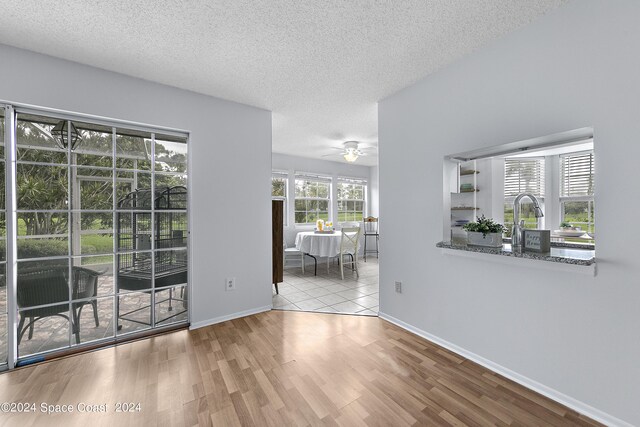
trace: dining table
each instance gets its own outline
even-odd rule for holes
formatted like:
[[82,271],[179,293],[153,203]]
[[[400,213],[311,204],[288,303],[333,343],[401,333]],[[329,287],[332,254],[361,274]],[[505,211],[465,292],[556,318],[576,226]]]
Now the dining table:
[[342,236],[342,231],[336,230],[330,233],[318,233],[311,231],[300,232],[296,234],[295,245],[296,249],[303,253],[305,255],[314,259],[315,263],[315,273],[317,276],[317,259],[318,257],[327,259],[327,271],[329,271],[329,260],[339,255]]

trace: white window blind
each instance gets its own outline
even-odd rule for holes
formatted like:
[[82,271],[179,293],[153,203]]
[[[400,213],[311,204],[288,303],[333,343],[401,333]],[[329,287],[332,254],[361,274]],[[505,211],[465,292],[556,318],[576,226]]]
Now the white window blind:
[[354,184],[361,185],[367,185],[367,181],[366,179],[358,178],[338,177],[337,178],[338,183]]
[[298,180],[304,180],[318,182],[325,182],[330,183],[331,181],[331,176],[328,176],[319,174],[300,172],[295,172],[295,179]]
[[566,155],[561,156],[560,160],[561,176],[561,197],[592,196],[594,193],[594,158],[593,151]]
[[531,193],[536,196],[544,198],[545,178],[544,158],[505,158],[505,197],[514,197],[521,193]]

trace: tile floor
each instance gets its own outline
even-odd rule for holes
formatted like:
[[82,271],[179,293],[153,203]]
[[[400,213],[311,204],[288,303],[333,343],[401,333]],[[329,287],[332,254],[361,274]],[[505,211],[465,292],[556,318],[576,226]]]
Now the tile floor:
[[338,263],[331,261],[328,273],[325,260],[319,260],[317,276],[314,276],[314,269],[313,260],[307,257],[306,271],[304,275],[298,261],[288,261],[284,271],[284,282],[279,285],[279,296],[273,288],[273,308],[279,310],[310,311],[317,312],[351,314],[376,316],[378,312],[379,299],[378,270],[378,260],[374,257],[368,257],[366,262],[361,258],[358,265],[359,269],[359,277],[349,268],[345,268],[345,275],[344,282],[341,278]]

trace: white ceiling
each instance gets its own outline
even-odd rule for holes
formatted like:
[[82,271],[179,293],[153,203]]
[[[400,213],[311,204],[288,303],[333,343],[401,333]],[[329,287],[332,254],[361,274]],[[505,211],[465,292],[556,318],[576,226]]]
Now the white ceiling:
[[[361,141],[363,146],[377,147],[377,101],[414,82],[488,42],[528,23],[568,0],[354,0],[350,1],[240,0],[210,1],[132,0],[52,0],[0,0],[0,43],[11,45],[174,86],[268,109],[273,111],[273,151],[308,157],[318,157],[338,151],[332,149],[347,140]],[[376,165],[376,154],[358,159],[359,164]]]

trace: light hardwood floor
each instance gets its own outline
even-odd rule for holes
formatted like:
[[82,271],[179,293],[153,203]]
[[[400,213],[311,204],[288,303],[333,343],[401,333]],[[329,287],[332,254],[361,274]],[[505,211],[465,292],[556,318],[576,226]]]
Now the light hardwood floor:
[[[297,312],[272,311],[192,331],[182,331],[21,369],[0,375],[0,402],[28,402],[56,404],[108,403],[108,414],[0,414],[0,425],[18,426],[37,425],[119,426],[266,425],[281,426],[288,425],[393,426],[418,425],[598,425],[571,410],[376,317]],[[116,402],[141,402],[141,413],[113,413]]]

